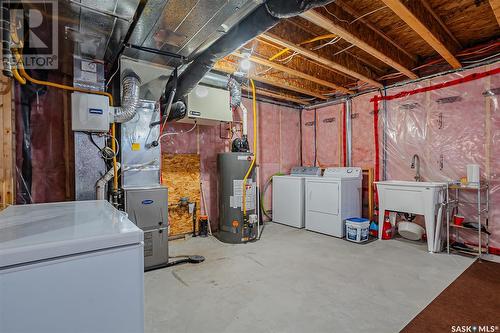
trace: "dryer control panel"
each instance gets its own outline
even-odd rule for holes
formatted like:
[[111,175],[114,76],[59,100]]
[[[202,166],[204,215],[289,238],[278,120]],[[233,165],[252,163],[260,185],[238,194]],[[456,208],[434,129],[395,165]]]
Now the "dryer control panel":
[[362,169],[358,167],[331,167],[333,168],[329,168],[325,169],[323,177],[330,178],[361,178],[362,176]]
[[300,167],[293,167],[291,170],[290,175],[293,176],[321,176],[321,169],[318,167],[304,167],[298,166]]

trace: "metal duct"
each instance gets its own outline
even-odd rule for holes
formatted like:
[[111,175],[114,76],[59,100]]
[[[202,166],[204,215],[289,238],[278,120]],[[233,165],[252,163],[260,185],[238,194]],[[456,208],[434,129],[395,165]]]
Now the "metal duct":
[[200,82],[204,75],[210,71],[216,61],[228,55],[257,36],[276,25],[280,19],[296,16],[310,9],[317,7],[327,5],[335,0],[268,0],[262,5],[261,5],[238,24],[230,29],[227,33],[198,56],[184,71],[180,76],[175,99],[177,101],[183,99]]
[[242,97],[241,86],[234,78],[229,78],[227,85],[228,90],[229,88],[231,98],[230,103],[232,107],[236,107],[240,105]]
[[4,76],[12,77],[11,65],[12,63],[11,43],[10,20],[10,12],[6,4],[1,3],[1,23],[0,28],[1,26],[2,50],[3,72]]
[[132,72],[127,74],[124,78],[122,82],[122,96],[121,107],[116,109],[114,118],[115,122],[122,123],[126,122],[130,120],[134,117],[136,113],[139,100],[139,92],[140,78],[134,73]]

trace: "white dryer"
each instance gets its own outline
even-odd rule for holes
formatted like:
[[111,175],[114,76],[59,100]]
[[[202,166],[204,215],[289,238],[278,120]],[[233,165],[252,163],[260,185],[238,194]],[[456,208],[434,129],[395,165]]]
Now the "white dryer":
[[304,228],[304,209],[305,205],[304,198],[304,182],[306,178],[319,178],[321,175],[321,169],[317,167],[294,167],[291,171],[290,175],[280,176],[273,176],[272,203],[273,221],[279,223],[298,228]]
[[341,167],[337,168],[327,168],[324,173],[323,177],[315,179],[309,177],[305,181],[305,229],[341,238],[345,236],[345,220],[352,217],[360,217],[362,212],[362,172],[361,168],[355,167]]

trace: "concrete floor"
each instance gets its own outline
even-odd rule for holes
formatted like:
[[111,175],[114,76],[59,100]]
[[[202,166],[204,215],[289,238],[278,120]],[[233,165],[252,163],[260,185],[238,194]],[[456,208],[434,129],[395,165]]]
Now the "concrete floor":
[[160,332],[341,332],[398,332],[474,261],[469,258],[453,255],[427,253],[425,245],[401,240],[377,241],[364,245],[356,244],[324,235],[271,223],[266,225],[261,241],[252,244],[234,245],[222,244],[213,238],[194,238],[170,242],[171,255],[200,254],[206,256],[206,262],[196,265],[183,265],[149,272],[145,274],[145,328],[147,333]]

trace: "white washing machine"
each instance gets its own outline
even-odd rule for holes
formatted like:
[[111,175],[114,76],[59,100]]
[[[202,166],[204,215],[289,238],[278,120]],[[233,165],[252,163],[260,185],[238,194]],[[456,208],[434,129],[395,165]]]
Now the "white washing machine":
[[273,176],[272,204],[273,222],[279,223],[298,228],[304,228],[304,209],[305,205],[304,198],[304,184],[306,178],[319,178],[321,175],[321,169],[317,167],[293,167],[289,176]]
[[361,217],[362,209],[362,169],[357,167],[340,167],[338,168],[327,168],[324,173],[323,177],[314,179],[310,178],[305,178],[305,229],[341,238],[345,236],[345,220],[352,217]]

